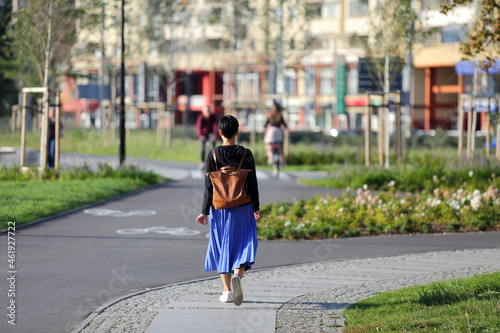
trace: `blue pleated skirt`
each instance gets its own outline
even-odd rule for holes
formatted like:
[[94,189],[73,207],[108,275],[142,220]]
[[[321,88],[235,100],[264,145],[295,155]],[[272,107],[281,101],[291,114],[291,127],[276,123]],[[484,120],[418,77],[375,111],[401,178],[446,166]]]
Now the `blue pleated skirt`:
[[257,238],[257,233],[256,222],[251,204],[247,204],[239,207],[217,210],[212,206],[210,210],[209,220],[210,224],[210,234],[204,269],[206,271],[213,271],[217,270],[219,274],[232,273],[243,264],[247,271],[254,263],[258,243]]

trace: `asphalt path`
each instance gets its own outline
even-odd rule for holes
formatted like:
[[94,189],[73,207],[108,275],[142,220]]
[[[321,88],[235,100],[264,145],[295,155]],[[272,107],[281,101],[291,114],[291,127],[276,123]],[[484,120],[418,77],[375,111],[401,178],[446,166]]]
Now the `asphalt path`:
[[[203,265],[208,241],[206,237],[208,227],[196,224],[195,219],[201,208],[203,180],[189,177],[116,199],[82,210],[49,219],[18,230],[16,237],[16,255],[18,272],[16,276],[16,326],[8,325],[7,308],[9,283],[5,277],[0,283],[1,306],[5,312],[0,321],[0,332],[69,332],[100,305],[138,291],[165,285],[214,276],[216,272],[203,272]],[[500,233],[473,233],[461,234],[417,236],[392,236],[316,241],[260,241],[256,261],[253,269],[259,269],[317,261],[392,255],[427,251],[500,247]],[[278,180],[271,177],[264,177],[258,180],[262,204],[282,200],[287,201],[328,193],[338,195],[340,191],[320,189],[301,186],[291,177]],[[190,174],[197,174],[193,164],[169,164],[165,162],[153,162],[159,168],[182,166]],[[7,234],[1,234],[0,247],[7,257]]]

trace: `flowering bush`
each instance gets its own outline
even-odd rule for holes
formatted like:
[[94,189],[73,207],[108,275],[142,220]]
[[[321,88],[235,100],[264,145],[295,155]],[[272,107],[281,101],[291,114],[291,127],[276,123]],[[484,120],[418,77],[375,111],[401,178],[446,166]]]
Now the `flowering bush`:
[[458,183],[470,190],[479,189],[484,191],[492,184],[500,188],[500,177],[496,177],[500,172],[500,166],[493,166],[487,165],[473,168],[467,167],[455,168],[449,167],[449,168],[438,165],[417,165],[406,165],[396,166],[390,169],[369,169],[365,167],[354,167],[344,172],[338,177],[325,179],[304,181],[304,183],[315,186],[331,188],[344,188],[348,187],[355,188],[361,187],[366,183],[372,190],[389,190],[391,187],[400,191],[413,192],[418,192],[423,191],[432,192],[436,187],[449,189],[456,188]]
[[[388,192],[374,193],[365,185],[354,193],[348,188],[341,197],[319,196],[307,201],[301,199],[290,204],[281,202],[265,206],[262,210],[262,218],[258,226],[258,236],[263,239],[305,239],[351,237],[363,235],[421,233],[431,233],[451,231],[475,231],[500,230],[500,194],[498,188],[492,184],[484,191],[467,189],[466,184],[455,190],[435,188],[432,193],[424,192],[414,195],[401,195],[395,191],[395,182],[391,181],[387,184]],[[489,182],[493,183],[494,174]]]

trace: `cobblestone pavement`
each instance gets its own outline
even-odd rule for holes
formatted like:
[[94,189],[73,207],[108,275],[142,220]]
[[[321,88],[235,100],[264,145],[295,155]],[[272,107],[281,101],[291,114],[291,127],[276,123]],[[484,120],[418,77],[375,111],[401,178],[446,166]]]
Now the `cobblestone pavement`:
[[[263,326],[269,332],[344,332],[343,309],[359,300],[375,295],[380,292],[397,289],[407,286],[426,284],[431,282],[471,276],[500,270],[500,249],[483,249],[421,253],[393,256],[331,261],[275,268],[248,272],[243,280],[245,300],[241,307],[217,302],[221,289],[221,283],[219,277],[163,287],[132,296],[97,310],[73,332],[178,332],[210,332],[207,322],[224,322],[216,331],[221,332],[263,332]],[[183,313],[189,315],[190,320],[184,320]]]

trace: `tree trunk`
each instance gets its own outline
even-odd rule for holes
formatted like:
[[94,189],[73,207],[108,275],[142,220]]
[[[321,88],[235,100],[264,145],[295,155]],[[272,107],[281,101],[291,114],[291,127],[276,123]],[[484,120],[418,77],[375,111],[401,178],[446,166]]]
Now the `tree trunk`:
[[[47,154],[46,149],[45,150],[47,144],[44,139],[46,135],[45,132],[45,118],[48,117],[48,104],[50,104],[45,102],[49,99],[48,84],[49,70],[50,58],[49,60],[52,34],[52,26],[51,28],[52,20],[52,1],[49,5],[49,18],[47,30],[47,41],[45,53],[45,59],[44,76],[43,87],[47,89],[43,92],[42,113],[42,125],[41,129],[40,152],[40,167],[45,168],[46,166],[42,164],[46,161],[45,154]],[[47,108],[44,108],[45,105]]]

